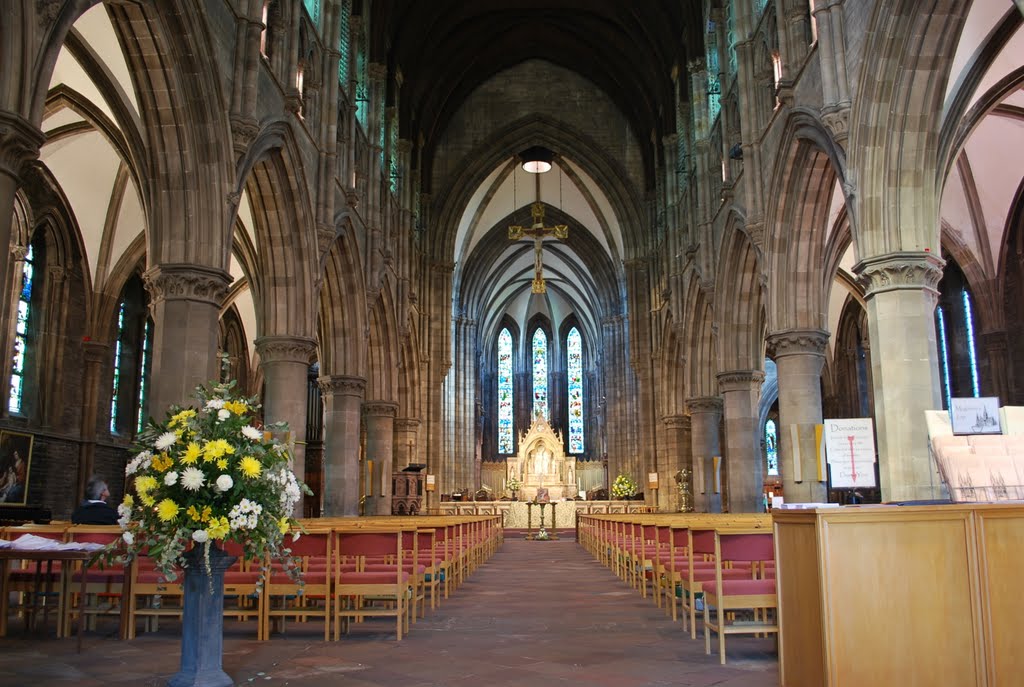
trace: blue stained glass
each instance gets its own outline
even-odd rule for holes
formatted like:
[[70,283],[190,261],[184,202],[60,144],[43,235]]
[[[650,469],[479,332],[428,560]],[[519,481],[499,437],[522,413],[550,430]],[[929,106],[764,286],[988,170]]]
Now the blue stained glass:
[[779,475],[777,444],[777,427],[774,420],[768,419],[765,425],[765,437],[767,468],[767,474],[775,476]]
[[512,370],[512,338],[507,328],[500,332],[498,340],[498,449],[499,453],[511,454],[513,450],[513,393]]
[[114,352],[113,369],[113,378],[110,419],[110,429],[111,433],[117,433],[118,405],[120,388],[122,344],[124,324],[124,320],[125,304],[122,300],[118,313],[117,336]]
[[582,338],[577,328],[573,327],[567,335],[568,425],[569,435],[569,451],[573,454],[584,453],[583,389]]
[[137,431],[141,432],[144,427],[145,421],[145,411],[147,406],[148,394],[148,378],[150,369],[152,329],[153,325],[152,320],[147,319],[144,331],[144,336],[142,346],[142,355],[139,378],[138,401],[138,406],[136,422]]
[[321,4],[320,0],[304,0],[304,4],[314,24],[319,28],[320,24]]
[[940,305],[936,310],[936,315],[938,323],[939,343],[943,377],[943,390],[946,401],[946,409],[951,408],[951,388],[949,364],[949,356],[944,313],[943,309]]
[[14,352],[10,385],[8,408],[10,413],[20,413],[22,409],[24,388],[25,362],[25,354],[27,347],[28,324],[31,313],[31,302],[34,279],[34,251],[30,243],[27,250],[22,269],[22,281],[17,309],[17,318],[15,330]]
[[350,78],[351,39],[350,35],[351,27],[350,19],[351,13],[351,0],[343,0],[341,10],[339,38],[339,68],[338,75],[339,81],[344,92],[348,93],[350,86],[349,82]]
[[533,392],[534,396],[533,411],[533,417],[541,416],[550,421],[548,398],[548,341],[545,332],[538,328],[535,332],[532,339],[533,383]]
[[962,292],[965,324],[972,381],[973,396],[976,398],[980,397],[980,385],[977,365],[976,346],[974,332],[973,315],[970,295],[966,289]]

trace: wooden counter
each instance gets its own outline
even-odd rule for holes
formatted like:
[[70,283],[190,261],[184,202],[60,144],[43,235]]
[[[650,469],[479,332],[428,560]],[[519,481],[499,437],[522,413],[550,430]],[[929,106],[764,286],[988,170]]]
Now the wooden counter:
[[999,687],[1021,683],[1024,668],[1024,503],[1006,504],[962,504],[935,506],[872,506],[809,510],[778,510],[773,513],[778,583],[780,684],[784,687],[827,687],[877,685],[942,685]]

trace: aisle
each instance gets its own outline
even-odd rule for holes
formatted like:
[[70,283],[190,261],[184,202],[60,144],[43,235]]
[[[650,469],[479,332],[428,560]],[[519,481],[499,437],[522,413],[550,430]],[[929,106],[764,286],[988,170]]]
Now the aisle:
[[[619,687],[687,686],[776,687],[777,665],[772,641],[736,637],[729,640],[729,665],[720,667],[715,656],[704,656],[703,640],[690,640],[680,624],[673,625],[649,600],[643,600],[572,541],[530,542],[509,537],[500,552],[481,568],[441,607],[414,625],[409,637],[395,643],[391,621],[374,621],[359,625],[339,642],[322,643],[317,625],[289,624],[288,634],[262,643],[252,640],[252,628],[232,622],[225,638],[224,668],[238,685],[287,685],[291,687],[485,687],[569,685]],[[74,655],[74,642],[28,638],[0,640],[0,685],[130,685],[134,687],[163,685],[178,666],[178,627],[169,625],[128,643],[87,633],[83,655]]]

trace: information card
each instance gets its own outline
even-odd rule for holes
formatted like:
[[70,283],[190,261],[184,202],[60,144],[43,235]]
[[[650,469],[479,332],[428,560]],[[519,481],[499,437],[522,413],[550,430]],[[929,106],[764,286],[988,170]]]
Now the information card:
[[875,445],[872,418],[852,418],[850,419],[827,419],[823,421],[827,461],[830,468],[831,484],[832,488],[876,487],[875,472]]

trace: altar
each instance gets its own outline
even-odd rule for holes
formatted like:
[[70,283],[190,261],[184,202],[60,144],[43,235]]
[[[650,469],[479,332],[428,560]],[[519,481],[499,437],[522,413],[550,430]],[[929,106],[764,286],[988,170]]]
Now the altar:
[[552,502],[576,498],[579,488],[576,476],[576,459],[565,454],[561,434],[554,432],[544,416],[537,416],[529,429],[519,436],[519,453],[506,459],[506,480],[514,478],[521,483],[518,496],[523,501],[537,500],[538,490],[547,489],[547,496]]

